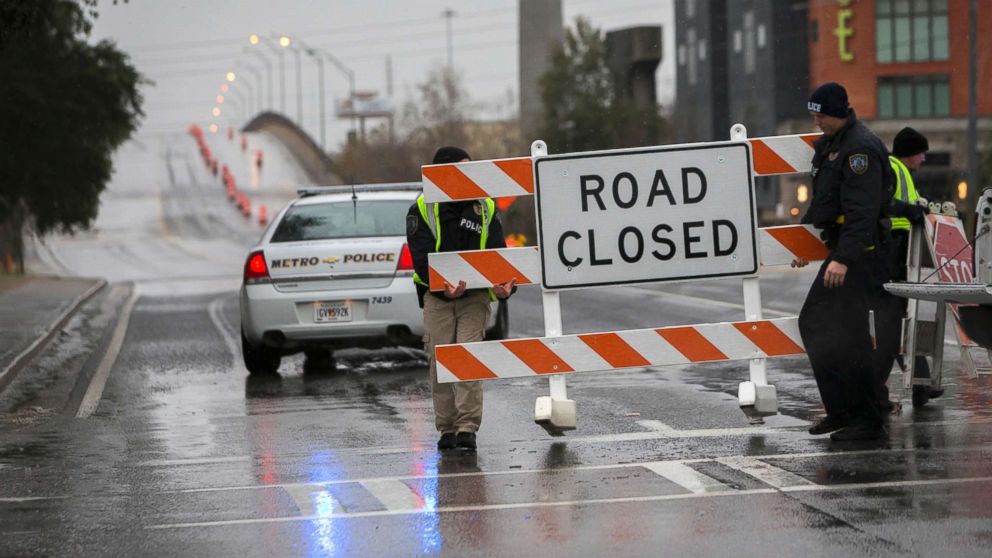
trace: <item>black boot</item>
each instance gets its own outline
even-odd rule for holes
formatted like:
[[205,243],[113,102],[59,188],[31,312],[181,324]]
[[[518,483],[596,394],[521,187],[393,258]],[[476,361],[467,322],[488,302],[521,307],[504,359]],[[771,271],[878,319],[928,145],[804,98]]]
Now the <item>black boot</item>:
[[809,433],[812,435],[817,435],[826,434],[846,427],[849,423],[847,417],[841,416],[834,416],[828,415],[809,428]]
[[888,435],[883,425],[878,424],[864,423],[856,423],[831,434],[830,438],[834,441],[842,441],[871,440],[884,438]]
[[456,443],[458,448],[466,450],[475,450],[477,446],[476,441],[476,434],[473,432],[457,432]]
[[446,450],[453,449],[457,446],[456,434],[452,432],[447,432],[442,434],[437,444],[438,450]]

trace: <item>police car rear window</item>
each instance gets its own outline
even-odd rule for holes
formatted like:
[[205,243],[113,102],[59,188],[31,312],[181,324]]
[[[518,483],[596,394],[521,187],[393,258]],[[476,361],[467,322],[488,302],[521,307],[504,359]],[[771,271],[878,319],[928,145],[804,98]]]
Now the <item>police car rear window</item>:
[[405,235],[405,218],[411,202],[402,200],[382,200],[299,205],[288,210],[274,232],[271,242],[288,242],[345,238]]

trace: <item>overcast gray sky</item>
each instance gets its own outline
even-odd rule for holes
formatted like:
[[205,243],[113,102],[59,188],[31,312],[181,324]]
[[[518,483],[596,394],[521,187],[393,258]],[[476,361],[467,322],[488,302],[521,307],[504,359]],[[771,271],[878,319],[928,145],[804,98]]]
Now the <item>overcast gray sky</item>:
[[[432,0],[132,0],[128,3],[101,0],[93,38],[110,38],[131,55],[138,68],[157,85],[145,89],[146,115],[141,135],[180,132],[193,122],[205,126],[238,114],[229,106],[223,106],[220,120],[211,115],[227,71],[239,71],[238,61],[263,69],[260,59],[244,52],[251,34],[267,35],[282,34],[302,39],[311,46],[330,53],[356,74],[356,89],[386,92],[386,56],[392,56],[394,103],[398,106],[411,96],[432,68],[443,65],[447,55],[444,10],[453,8],[453,61],[472,100],[489,105],[518,92],[517,0],[462,1]],[[659,102],[671,103],[674,87],[672,0],[563,0],[565,23],[570,24],[580,14],[605,31],[635,25],[663,25],[663,61],[658,73]],[[325,63],[328,104],[327,148],[334,150],[344,141],[350,123],[334,119],[330,99],[347,98],[348,86],[343,74]],[[317,69],[314,61],[302,56],[303,125],[315,139],[319,139]],[[295,120],[297,112],[295,57],[289,52],[285,55],[286,115]],[[270,49],[256,45],[273,64],[275,107],[279,105],[279,61]],[[256,78],[241,69],[237,79],[247,79],[236,88],[245,91]]]

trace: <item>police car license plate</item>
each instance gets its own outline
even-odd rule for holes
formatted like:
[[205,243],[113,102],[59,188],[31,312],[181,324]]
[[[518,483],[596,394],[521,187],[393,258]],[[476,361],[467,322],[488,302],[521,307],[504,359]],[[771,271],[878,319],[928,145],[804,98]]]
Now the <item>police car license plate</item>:
[[314,323],[343,322],[352,321],[351,305],[349,301],[337,301],[333,302],[314,302]]

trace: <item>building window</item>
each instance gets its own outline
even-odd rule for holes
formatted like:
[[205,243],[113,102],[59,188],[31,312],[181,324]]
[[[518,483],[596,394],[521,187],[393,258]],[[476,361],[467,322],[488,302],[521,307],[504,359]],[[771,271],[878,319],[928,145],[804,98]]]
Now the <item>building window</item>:
[[687,40],[686,44],[687,52],[687,67],[688,81],[689,85],[696,85],[697,81],[697,51],[696,29],[689,29],[687,32]]
[[705,39],[700,39],[698,46],[698,50],[699,60],[702,62],[706,60],[707,48],[707,43]]
[[685,11],[687,18],[691,18],[695,17],[696,9],[695,0],[686,0]]
[[742,35],[740,30],[735,30],[733,34],[733,47],[735,53],[740,53],[742,49]]
[[754,11],[748,11],[743,14],[743,61],[744,73],[749,74],[755,73],[756,55],[754,15]]
[[766,44],[766,28],[764,24],[759,24],[757,28],[757,44],[758,48],[764,48]]
[[934,61],[948,60],[948,23],[947,0],[876,0],[876,59],[880,63]]
[[898,118],[920,118],[945,117],[950,115],[949,77],[945,75],[929,75],[925,76],[891,77],[878,79],[878,112],[879,118],[887,119]]
[[677,51],[678,65],[683,66],[686,64],[686,49],[685,45],[679,45]]

